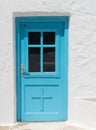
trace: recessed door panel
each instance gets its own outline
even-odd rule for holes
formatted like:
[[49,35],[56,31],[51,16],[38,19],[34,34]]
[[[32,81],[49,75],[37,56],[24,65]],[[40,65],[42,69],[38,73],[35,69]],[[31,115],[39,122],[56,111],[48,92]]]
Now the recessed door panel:
[[59,90],[59,86],[55,85],[54,86],[48,85],[42,85],[40,86],[36,85],[28,86],[29,85],[25,86],[25,96],[24,94],[25,100],[24,102],[25,106],[25,113],[28,114],[28,113],[33,114],[34,112],[38,112],[40,114],[50,112],[52,114],[57,113],[59,114],[60,97],[59,92],[60,94]]

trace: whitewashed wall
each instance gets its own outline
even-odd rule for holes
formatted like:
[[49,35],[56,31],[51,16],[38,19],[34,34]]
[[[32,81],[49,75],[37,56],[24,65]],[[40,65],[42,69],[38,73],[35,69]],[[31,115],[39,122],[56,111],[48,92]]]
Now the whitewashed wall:
[[66,15],[70,16],[69,31],[69,79],[68,84],[69,94],[69,105],[68,122],[76,125],[81,126],[92,129],[96,130],[96,1],[94,0],[9,0],[3,1],[5,0],[0,0],[0,125],[7,125],[14,124],[16,121],[16,103],[15,99],[16,95],[15,86],[15,59],[14,50],[15,52],[14,43],[15,45],[14,36],[14,20],[13,20],[15,16],[30,15],[28,16],[37,15],[50,15],[48,16],[55,15]]

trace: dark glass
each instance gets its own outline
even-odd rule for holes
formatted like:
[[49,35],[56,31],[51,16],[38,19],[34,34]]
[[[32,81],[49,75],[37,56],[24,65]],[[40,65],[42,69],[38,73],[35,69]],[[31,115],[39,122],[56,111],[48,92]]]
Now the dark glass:
[[40,72],[40,48],[29,48],[29,72]]
[[55,70],[55,48],[43,48],[43,71],[46,72],[54,72]]
[[43,35],[43,44],[55,44],[55,32],[44,32]]
[[40,44],[40,32],[28,32],[28,43],[31,44]]

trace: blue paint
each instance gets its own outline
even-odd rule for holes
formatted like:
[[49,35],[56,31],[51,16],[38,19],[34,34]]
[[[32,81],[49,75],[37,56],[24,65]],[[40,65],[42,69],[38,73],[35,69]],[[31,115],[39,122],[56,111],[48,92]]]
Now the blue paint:
[[18,121],[22,120],[21,119],[20,112],[21,114],[20,104],[21,106],[21,99],[20,101],[21,98],[20,93],[21,95],[20,83],[21,85],[21,81],[20,78],[21,80],[20,73],[20,34],[21,32],[20,31],[19,22],[15,21],[15,25],[16,31],[15,29],[16,41],[16,46],[15,44],[16,50],[16,96],[17,94],[16,99],[16,103],[17,105],[16,106],[17,120]]
[[[67,120],[68,108],[68,17],[57,17],[53,17],[49,16],[51,17],[17,17],[16,20],[16,72],[17,72],[16,76],[16,80],[17,104],[17,120],[20,121],[63,121]],[[43,41],[43,32],[45,31],[56,32],[56,41],[55,45],[42,45],[44,44],[38,45],[28,45],[28,32],[30,31],[34,32],[39,31],[41,32],[41,44]],[[40,57],[41,61],[41,72],[28,72],[28,47],[31,48],[37,47],[41,47],[41,53]],[[42,66],[43,60],[43,47],[51,47],[49,48],[55,47],[56,49],[55,57],[56,63],[55,68],[56,72],[43,72],[43,64]],[[22,63],[24,66],[24,72],[25,72],[24,76],[21,76],[20,69]]]

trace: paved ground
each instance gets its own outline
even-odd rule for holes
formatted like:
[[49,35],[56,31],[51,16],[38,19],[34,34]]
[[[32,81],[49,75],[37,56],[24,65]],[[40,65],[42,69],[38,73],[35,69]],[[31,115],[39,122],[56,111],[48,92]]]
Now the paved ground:
[[42,122],[44,123],[20,123],[15,126],[6,127],[4,126],[5,127],[0,127],[0,130],[88,130],[86,129],[85,129],[73,126],[68,125],[63,123],[64,122],[56,123],[58,122],[54,123],[46,123]]

